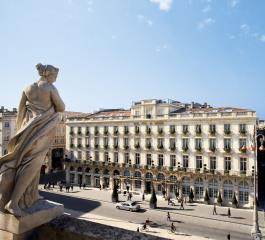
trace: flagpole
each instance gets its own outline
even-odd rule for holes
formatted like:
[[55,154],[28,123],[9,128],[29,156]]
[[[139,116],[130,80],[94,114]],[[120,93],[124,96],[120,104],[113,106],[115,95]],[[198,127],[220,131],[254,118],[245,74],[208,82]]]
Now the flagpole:
[[253,218],[253,227],[251,231],[251,235],[253,240],[261,240],[262,238],[262,236],[259,227],[258,219],[257,200],[257,147],[256,124],[254,127],[253,141],[254,153],[254,191],[254,195]]

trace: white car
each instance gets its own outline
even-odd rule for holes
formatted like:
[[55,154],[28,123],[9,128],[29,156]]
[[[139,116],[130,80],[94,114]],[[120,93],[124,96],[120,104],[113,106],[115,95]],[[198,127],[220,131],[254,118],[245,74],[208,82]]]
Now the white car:
[[124,202],[121,202],[116,204],[116,208],[118,209],[132,211],[132,212],[135,211],[139,211],[140,209],[140,205],[136,204],[136,202],[132,201],[128,201]]

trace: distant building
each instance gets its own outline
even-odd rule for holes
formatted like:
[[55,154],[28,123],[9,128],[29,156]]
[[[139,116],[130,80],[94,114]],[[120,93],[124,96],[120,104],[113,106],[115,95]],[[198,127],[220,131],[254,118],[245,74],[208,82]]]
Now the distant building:
[[92,114],[70,117],[66,121],[66,150],[69,160],[66,164],[66,180],[75,184],[84,183],[90,186],[99,187],[100,185],[112,189],[115,181],[123,189],[129,188],[133,191],[150,193],[153,186],[157,193],[161,194],[165,191],[168,196],[174,197],[176,192],[183,196],[189,196],[190,188],[194,190],[195,200],[202,202],[207,188],[211,202],[216,202],[219,192],[225,205],[230,205],[234,192],[241,207],[250,207],[253,203],[253,180],[252,171],[254,164],[255,155],[251,148],[254,129],[256,125],[256,113],[252,110],[228,107],[220,108],[212,108],[207,103],[203,104],[193,103],[187,104],[176,101],[151,99],[134,102],[130,110],[118,109],[101,110]]
[[7,146],[10,139],[15,135],[16,131],[16,124],[17,110],[18,109],[14,108],[11,110],[9,110],[5,108],[2,106],[0,109],[0,156],[2,156],[7,153]]
[[45,159],[44,163],[42,167],[42,173],[47,173],[53,171],[63,170],[63,163],[65,156],[65,151],[66,137],[65,133],[66,131],[65,122],[67,118],[68,117],[79,116],[83,113],[76,112],[72,112],[66,111],[67,112],[60,113],[60,117],[61,121],[60,122],[56,127],[55,132],[56,130],[55,137],[51,140],[53,143]]

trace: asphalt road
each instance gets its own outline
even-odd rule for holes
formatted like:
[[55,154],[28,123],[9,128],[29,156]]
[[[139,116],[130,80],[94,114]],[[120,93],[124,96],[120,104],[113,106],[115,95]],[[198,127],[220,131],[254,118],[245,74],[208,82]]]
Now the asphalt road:
[[[148,217],[152,222],[152,227],[156,227],[169,229],[171,223],[166,221],[167,210],[170,211],[170,208],[166,208],[158,210],[143,209],[139,212],[134,213],[134,212],[125,211],[116,209],[114,204],[106,201],[98,201],[78,198],[47,192],[40,191],[40,194],[47,199],[56,202],[64,204],[65,209],[69,209],[83,213],[92,213],[98,215],[140,224],[143,224]],[[230,232],[231,240],[250,240],[250,227],[244,225],[218,221],[181,215],[171,212],[171,218],[177,228],[177,231],[183,232],[188,234],[195,235],[218,240],[226,240],[227,233]]]

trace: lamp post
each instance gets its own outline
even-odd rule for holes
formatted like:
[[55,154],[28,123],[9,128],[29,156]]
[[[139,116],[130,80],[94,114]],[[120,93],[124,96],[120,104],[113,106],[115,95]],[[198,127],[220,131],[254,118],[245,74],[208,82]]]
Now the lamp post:
[[[262,238],[261,232],[259,228],[258,218],[257,201],[257,146],[257,139],[256,128],[254,127],[253,141],[254,153],[254,199],[253,218],[253,227],[251,231],[251,235],[253,240],[261,240]],[[262,140],[260,148],[262,151],[264,147],[263,145],[264,137],[262,134]]]

